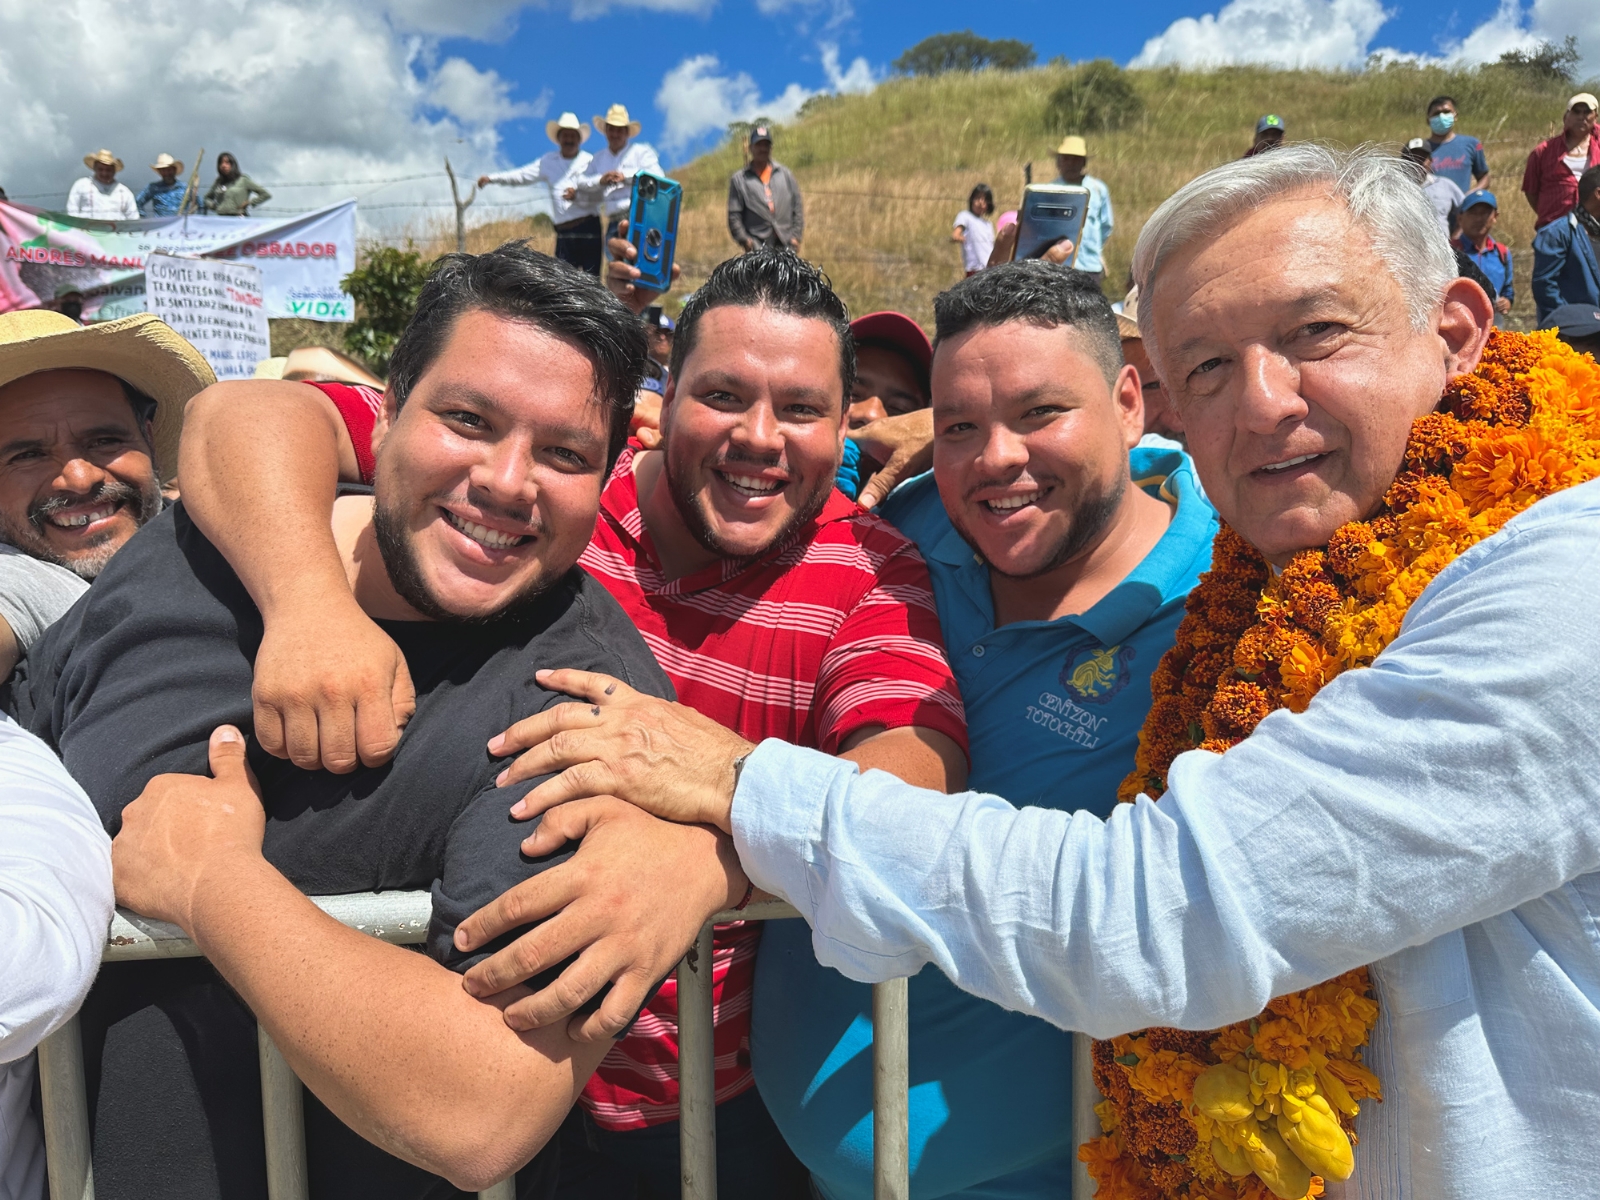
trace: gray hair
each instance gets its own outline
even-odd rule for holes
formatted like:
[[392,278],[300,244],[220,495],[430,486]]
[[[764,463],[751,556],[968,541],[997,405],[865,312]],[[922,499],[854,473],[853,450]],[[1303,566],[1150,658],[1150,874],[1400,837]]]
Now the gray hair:
[[1148,298],[1161,268],[1176,250],[1198,238],[1210,236],[1242,214],[1287,194],[1320,189],[1345,204],[1354,222],[1366,232],[1404,294],[1412,327],[1421,331],[1440,305],[1443,291],[1460,272],[1438,216],[1420,188],[1413,168],[1396,156],[1371,145],[1347,151],[1310,143],[1300,143],[1223,165],[1192,180],[1167,199],[1144,224],[1134,252],[1132,271],[1139,289],[1141,312],[1149,313]]

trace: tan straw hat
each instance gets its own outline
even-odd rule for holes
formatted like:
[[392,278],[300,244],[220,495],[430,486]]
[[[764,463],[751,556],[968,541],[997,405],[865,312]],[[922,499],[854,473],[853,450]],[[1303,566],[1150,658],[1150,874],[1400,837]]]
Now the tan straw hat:
[[597,115],[593,118],[594,124],[597,129],[604,125],[609,125],[628,128],[629,138],[639,135],[643,125],[636,121],[630,121],[628,111],[623,104],[613,104],[603,116]]
[[558,134],[561,129],[578,131],[580,145],[587,140],[592,131],[590,125],[579,121],[575,113],[571,112],[563,112],[559,119],[548,121],[546,125],[547,135],[552,142],[559,142]]
[[1061,155],[1068,155],[1088,158],[1088,153],[1085,140],[1082,136],[1072,135],[1064,138],[1057,149],[1056,154]]
[[183,172],[184,165],[181,161],[175,160],[169,153],[161,153],[151,165],[151,169],[157,171],[168,168],[174,169],[179,173]]
[[0,314],[0,387],[38,372],[62,369],[96,370],[117,377],[155,400],[154,441],[157,468],[163,479],[175,474],[185,402],[216,380],[213,369],[197,349],[153,314],[145,313],[86,327],[63,314],[47,310],[26,310]]
[[118,173],[124,169],[124,162],[107,149],[102,148],[92,153],[84,156],[83,161],[86,167],[92,168],[97,164],[113,165]]

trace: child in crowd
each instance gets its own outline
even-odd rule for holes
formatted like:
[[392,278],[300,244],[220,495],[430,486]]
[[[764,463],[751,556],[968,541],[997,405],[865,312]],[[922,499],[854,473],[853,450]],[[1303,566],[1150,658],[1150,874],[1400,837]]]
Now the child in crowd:
[[993,192],[986,183],[979,183],[972,190],[967,208],[956,215],[950,239],[961,244],[965,275],[969,277],[986,266],[994,243],[995,231],[989,220],[995,209]]

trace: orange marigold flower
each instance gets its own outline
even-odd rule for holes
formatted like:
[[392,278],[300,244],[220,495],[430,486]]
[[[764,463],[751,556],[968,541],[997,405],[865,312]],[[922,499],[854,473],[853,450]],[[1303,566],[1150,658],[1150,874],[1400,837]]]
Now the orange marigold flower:
[[1293,644],[1279,667],[1279,675],[1282,687],[1281,696],[1283,705],[1296,713],[1304,712],[1312,699],[1325,683],[1341,670],[1340,660],[1325,651],[1320,644],[1301,635]]
[[1413,424],[1405,451],[1404,465],[1407,470],[1422,473],[1444,469],[1464,455],[1471,444],[1470,426],[1448,412],[1435,412],[1418,419]]
[[1207,737],[1245,737],[1276,706],[1263,688],[1255,682],[1237,680],[1219,684],[1212,701],[1204,713]]
[[1230,1062],[1253,1047],[1254,1041],[1253,1036],[1249,1033],[1247,1024],[1241,1023],[1224,1028],[1211,1042],[1211,1049],[1220,1062]]
[[1355,1100],[1373,1099],[1382,1101],[1382,1087],[1378,1077],[1357,1060],[1344,1057],[1330,1057],[1327,1068],[1347,1089]]
[[1296,1022],[1284,1017],[1259,1023],[1254,1039],[1254,1045],[1257,1052],[1263,1059],[1274,1062],[1280,1062],[1293,1069],[1306,1066],[1310,1063],[1309,1042],[1304,1032]]
[[1505,502],[1518,512],[1541,498],[1583,481],[1585,475],[1563,447],[1552,443],[1534,428],[1500,431],[1476,444],[1457,465],[1451,476],[1451,485],[1473,509],[1480,510]]

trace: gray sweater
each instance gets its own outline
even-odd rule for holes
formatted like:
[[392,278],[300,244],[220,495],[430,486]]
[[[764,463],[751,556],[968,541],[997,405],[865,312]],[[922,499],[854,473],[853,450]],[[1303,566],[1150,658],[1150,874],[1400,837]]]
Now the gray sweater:
[[[801,193],[793,174],[781,164],[773,160],[769,182],[764,185],[752,167],[748,165],[733,174],[730,179],[728,199],[728,225],[731,236],[743,248],[751,238],[758,244],[788,246],[804,238],[804,214]],[[771,193],[771,208],[768,203],[768,189]]]

